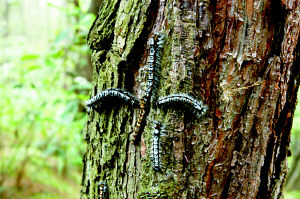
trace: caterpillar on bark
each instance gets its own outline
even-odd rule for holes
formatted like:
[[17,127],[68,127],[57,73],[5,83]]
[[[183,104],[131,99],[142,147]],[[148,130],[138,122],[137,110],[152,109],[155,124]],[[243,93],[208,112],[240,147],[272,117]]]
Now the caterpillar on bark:
[[160,106],[164,106],[173,107],[182,106],[191,112],[198,118],[202,117],[206,112],[208,108],[206,104],[205,106],[202,101],[199,101],[192,97],[186,94],[184,94],[178,93],[180,94],[175,94],[166,96],[164,97],[160,97],[157,101],[157,105]]
[[161,61],[161,53],[164,43],[165,37],[164,33],[158,32],[153,35],[150,39],[150,43],[149,56],[147,64],[149,69],[148,68],[148,73],[147,88],[146,92],[142,99],[140,101],[140,111],[137,122],[135,126],[131,141],[135,144],[138,144],[145,124],[145,120],[149,112],[151,104],[156,104],[151,102],[157,101],[156,100],[156,91],[158,87],[159,81],[159,76],[161,65],[160,67]]
[[118,88],[110,88],[103,91],[102,91],[90,99],[86,102],[86,106],[88,107],[88,110],[98,107],[97,108],[96,110],[100,108],[104,103],[108,103],[112,100],[122,101],[123,102],[132,105],[133,107],[141,105],[139,104],[139,100],[135,98],[135,96],[128,92],[122,89]]
[[108,190],[107,183],[104,181],[100,181],[99,184],[99,198],[102,199],[108,199]]
[[151,157],[153,169],[156,171],[161,171],[162,167],[161,156],[162,158],[161,143],[161,137],[163,129],[162,124],[159,122],[154,122],[154,127],[152,143],[151,148]]

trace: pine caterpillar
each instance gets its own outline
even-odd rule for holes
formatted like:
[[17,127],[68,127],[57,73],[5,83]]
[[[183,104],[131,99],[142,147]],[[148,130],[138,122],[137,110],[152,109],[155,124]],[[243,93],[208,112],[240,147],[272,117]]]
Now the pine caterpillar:
[[208,106],[204,105],[202,101],[199,101],[188,95],[179,93],[180,94],[167,95],[169,96],[164,97],[160,97],[157,102],[157,105],[167,106],[176,105],[183,105],[191,111],[195,116],[199,118],[203,116],[206,112],[208,108],[206,107]]
[[158,184],[156,184],[154,188],[153,186],[149,191],[142,192],[138,197],[140,199],[164,199],[169,198],[166,192],[158,189]]
[[102,199],[108,199],[108,189],[107,185],[105,181],[100,181],[99,184],[99,198]]
[[154,101],[155,93],[159,83],[159,77],[161,66],[161,53],[163,46],[165,38],[165,37],[164,33],[158,32],[153,35],[150,40],[150,46],[148,62],[148,73],[147,88],[146,93],[144,97],[144,101],[147,102],[150,100]]
[[150,39],[150,44],[149,55],[147,64],[149,69],[148,70],[147,90],[140,102],[140,111],[137,122],[135,126],[131,141],[136,144],[137,144],[140,138],[146,118],[149,113],[151,102],[152,101],[154,101],[155,95],[155,91],[159,82],[159,75],[160,65],[161,55],[161,51],[163,47],[165,35],[164,34],[159,32],[160,33],[155,33]]
[[135,126],[133,134],[131,140],[132,143],[137,144],[138,136],[141,134],[139,133],[141,130],[141,126],[144,125],[144,118],[146,118],[145,114],[148,114],[148,106],[147,108],[147,112],[145,108],[145,103],[143,99],[140,102],[140,112],[138,117],[137,122]]
[[161,61],[162,51],[165,40],[165,34],[161,32],[157,32],[154,37],[156,42],[155,45],[155,58],[154,63],[155,69],[153,74],[151,75],[150,70],[149,73],[149,80],[151,76],[153,79],[152,82],[153,82],[152,87],[152,92],[151,99],[152,101],[156,101],[156,92],[158,88],[160,78],[161,65]]
[[128,92],[122,89],[118,88],[111,88],[103,91],[102,91],[95,96],[90,99],[86,102],[86,105],[88,108],[89,109],[93,108],[97,106],[99,107],[100,106],[105,102],[110,102],[110,100],[117,100],[115,99],[121,100],[126,103],[130,104],[133,106],[139,106],[139,102],[138,99],[135,98],[135,96]]
[[154,122],[155,126],[154,127],[152,143],[151,150],[151,157],[153,169],[156,171],[161,171],[162,167],[161,158],[162,154],[161,149],[161,138],[162,130],[163,132],[162,126],[160,122]]

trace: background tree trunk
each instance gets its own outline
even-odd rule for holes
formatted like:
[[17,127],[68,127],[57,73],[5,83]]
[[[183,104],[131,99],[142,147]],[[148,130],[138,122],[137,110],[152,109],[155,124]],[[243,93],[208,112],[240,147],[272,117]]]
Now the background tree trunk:
[[96,15],[97,15],[99,8],[102,2],[102,0],[91,0],[88,12],[91,13],[95,14]]
[[[296,132],[294,135],[294,140],[292,148],[291,146],[293,156],[292,159],[292,163],[288,172],[287,178],[287,182],[285,186],[285,190],[292,191],[296,191],[300,189],[299,178],[300,180],[300,141],[299,134]],[[295,122],[294,123],[295,125]]]
[[[281,196],[287,170],[286,159],[288,154],[289,140],[299,81],[299,0],[284,1],[256,0],[241,1],[157,0],[138,1],[126,0],[103,0],[98,16],[91,29],[88,38],[88,43],[92,51],[92,61],[94,68],[94,86],[92,96],[107,88],[122,88],[133,93],[140,100],[144,94],[147,81],[147,62],[150,37],[157,32],[164,32],[166,36],[161,65],[160,81],[157,95],[162,96],[177,93],[186,93],[202,101],[209,107],[205,116],[200,119],[194,119],[188,115],[173,109],[165,111],[156,107],[151,107],[146,123],[140,144],[136,146],[129,141],[140,110],[124,105],[90,112],[84,136],[87,143],[87,151],[85,155],[81,194],[81,198],[101,198],[99,182],[107,182],[109,198],[271,198],[277,198]],[[151,141],[154,121],[160,121],[167,128],[162,145],[164,169],[160,172],[154,171],[151,165],[150,154]]]

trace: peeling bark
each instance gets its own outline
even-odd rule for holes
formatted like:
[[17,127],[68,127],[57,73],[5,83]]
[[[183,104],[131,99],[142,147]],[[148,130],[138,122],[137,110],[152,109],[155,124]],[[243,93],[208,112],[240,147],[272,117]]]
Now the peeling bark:
[[[109,198],[255,198],[280,198],[285,180],[287,168],[286,161],[289,149],[290,133],[299,84],[299,58],[300,4],[298,0],[267,1],[255,0],[204,1],[194,0],[147,0],[143,1],[121,0],[103,0],[98,16],[90,30],[87,40],[92,52],[92,61],[94,68],[94,87],[92,96],[107,88],[122,88],[132,93],[140,100],[145,93],[147,82],[147,63],[150,37],[156,32],[164,32],[167,36],[163,51],[158,96],[163,96],[179,93],[186,93],[208,105],[209,109],[204,117],[197,119],[175,107],[165,110],[151,105],[140,144],[136,146],[129,141],[140,111],[126,105],[106,107],[99,111],[90,111],[84,135],[87,145],[87,151],[84,157],[84,167],[82,183],[81,198],[102,198],[99,183],[106,181]],[[154,121],[160,121],[166,128],[161,140],[163,170],[159,173],[152,168],[150,155],[153,126]]]

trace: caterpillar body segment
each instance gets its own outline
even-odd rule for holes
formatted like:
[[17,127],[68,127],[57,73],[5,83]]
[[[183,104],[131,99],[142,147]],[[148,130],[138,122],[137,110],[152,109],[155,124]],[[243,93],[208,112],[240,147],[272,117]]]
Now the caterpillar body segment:
[[100,181],[99,184],[99,198],[102,199],[108,199],[108,190],[107,183],[104,181]]
[[162,170],[163,166],[161,161],[162,157],[161,142],[161,137],[163,129],[161,123],[159,122],[154,122],[153,139],[152,138],[151,151],[151,157],[153,169],[158,172],[159,172]]
[[112,100],[118,100],[126,103],[134,107],[138,107],[140,104],[138,99],[132,94],[122,89],[118,88],[110,88],[103,91],[102,91],[87,101],[86,102],[86,107],[87,105],[88,109],[92,109],[96,107],[99,108],[105,103],[109,103],[111,99]]
[[199,101],[192,97],[186,94],[184,94],[178,93],[180,94],[175,94],[166,96],[164,97],[160,97],[157,101],[157,105],[160,106],[170,106],[168,107],[177,106],[182,106],[192,112],[197,118],[201,118],[206,112],[208,108],[206,104],[205,106],[202,101]]

